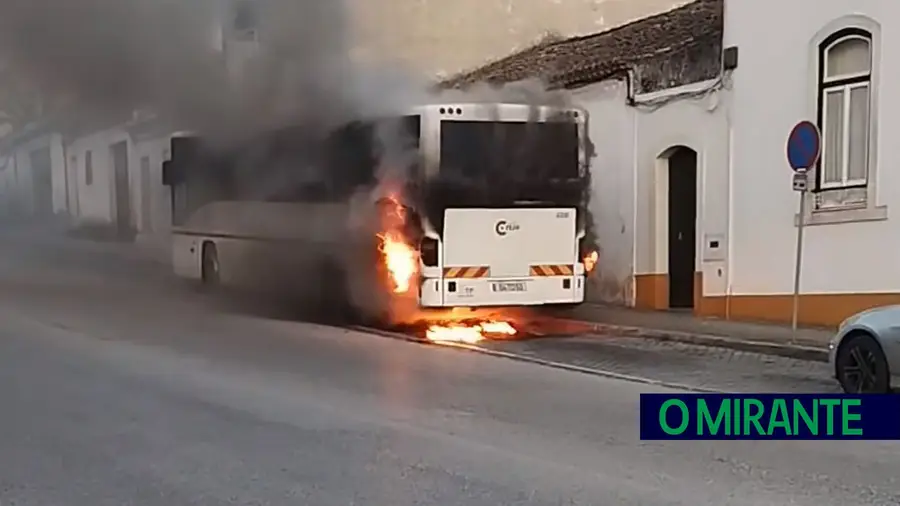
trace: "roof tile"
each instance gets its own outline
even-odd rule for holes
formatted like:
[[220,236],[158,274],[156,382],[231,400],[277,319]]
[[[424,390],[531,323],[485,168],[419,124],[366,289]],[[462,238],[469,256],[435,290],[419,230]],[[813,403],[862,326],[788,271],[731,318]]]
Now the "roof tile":
[[459,74],[441,83],[441,88],[462,88],[478,82],[504,83],[536,78],[542,79],[552,87],[577,87],[604,80],[630,69],[644,61],[653,60],[690,50],[699,44],[708,45],[717,40],[721,41],[723,30],[723,0],[696,0],[681,7],[599,33],[560,40],[546,40],[526,49],[495,61],[477,69]]

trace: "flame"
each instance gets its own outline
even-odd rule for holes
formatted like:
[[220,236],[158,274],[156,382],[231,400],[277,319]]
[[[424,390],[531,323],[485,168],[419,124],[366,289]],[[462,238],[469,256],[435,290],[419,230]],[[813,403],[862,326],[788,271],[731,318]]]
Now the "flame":
[[597,251],[593,251],[585,256],[583,262],[586,273],[591,273],[596,266],[599,256]]
[[394,293],[407,293],[412,285],[413,279],[417,271],[417,251],[407,243],[400,233],[389,232],[380,236],[382,242],[380,248],[385,260],[385,264],[392,282]]
[[429,326],[426,332],[426,338],[431,341],[439,343],[449,343],[453,342],[458,343],[474,344],[484,340],[491,335],[513,336],[519,332],[508,322],[496,321],[487,321],[472,324],[461,323],[441,324],[434,324]]
[[384,262],[393,287],[394,293],[407,293],[413,285],[413,281],[418,269],[418,252],[407,240],[403,235],[402,230],[406,222],[406,213],[398,198],[392,194],[388,198],[389,205],[382,216],[382,226],[386,231],[378,236],[380,243],[380,250],[384,258]]
[[[514,336],[519,332],[505,317],[494,313],[487,314],[471,308],[454,308],[448,312],[426,312],[414,308],[406,320],[425,326],[426,339],[438,343],[462,343],[473,344],[494,336]],[[387,273],[394,294],[406,294],[415,286],[419,265],[418,249],[412,245],[412,241],[405,234],[407,217],[406,209],[395,194],[391,194],[383,201],[384,205],[381,209],[381,233],[377,234],[383,265]],[[399,301],[403,297],[395,297],[395,312],[399,312],[403,307]]]

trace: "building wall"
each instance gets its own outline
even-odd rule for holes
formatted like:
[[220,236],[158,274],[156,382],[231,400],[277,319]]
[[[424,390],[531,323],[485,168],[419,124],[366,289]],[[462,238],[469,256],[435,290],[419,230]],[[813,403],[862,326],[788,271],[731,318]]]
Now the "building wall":
[[49,207],[53,215],[65,214],[67,210],[64,179],[65,175],[63,148],[61,136],[55,133],[37,136],[14,146],[6,155],[8,159],[2,174],[2,188],[4,201],[3,210],[7,215],[24,218],[33,217],[39,210],[40,205],[36,200],[36,185],[41,183],[33,172],[31,154],[47,149],[50,159],[49,189],[45,191],[49,199]]
[[[71,166],[70,172],[77,177],[70,177],[70,184],[75,190],[77,211],[76,220],[77,225],[111,225],[115,224],[114,211],[114,193],[111,146],[124,140],[131,144],[128,134],[123,129],[113,128],[92,133],[70,140],[66,150]],[[134,167],[134,157],[130,155],[129,166]],[[87,168],[88,152],[90,152],[90,169]]]
[[456,0],[451,2],[439,0],[394,0],[390,2],[375,2],[364,0],[347,0],[351,6],[357,58],[398,61],[430,77],[437,75],[447,77],[458,72],[475,68],[491,60],[505,56],[533,44],[551,31],[565,37],[595,33],[686,4],[686,0]]
[[634,180],[633,173],[636,149],[634,131],[636,116],[635,111],[626,106],[626,89],[621,83],[613,81],[590,86],[577,91],[573,97],[577,104],[585,108],[589,115],[588,133],[594,148],[594,156],[591,161],[591,173],[592,193],[590,207],[600,250],[600,260],[592,277],[587,295],[591,300],[611,303],[630,304],[633,296],[634,252]]
[[15,151],[3,153],[3,168],[0,172],[0,192],[0,200],[0,216],[7,218],[11,218],[15,217],[21,213],[21,193],[19,187],[15,156]]
[[[671,100],[662,105],[638,105],[636,161],[637,195],[635,228],[637,232],[635,305],[657,309],[668,308],[669,239],[669,159],[679,147],[696,152],[696,179],[695,272],[694,295],[695,306],[702,306],[702,296],[724,292],[728,274],[725,262],[720,256],[728,246],[723,237],[727,235],[728,195],[728,117],[729,95],[714,82],[703,82],[656,94],[637,97],[638,102],[651,103],[660,100]],[[711,250],[706,247],[712,241],[718,241],[718,248]],[[679,94],[685,94],[685,99],[674,99]]]
[[52,192],[53,210],[55,214],[64,215],[69,214],[69,203],[66,190],[67,180],[64,142],[61,134],[53,134],[47,147],[50,149],[52,182]]
[[[70,189],[73,193],[72,202],[77,225],[115,225],[115,204],[113,159],[111,150],[113,145],[123,141],[127,142],[131,217],[130,222],[134,230],[145,239],[154,239],[150,236],[167,234],[170,222],[169,198],[167,188],[162,185],[161,163],[168,157],[169,136],[132,137],[124,127],[116,127],[72,139],[67,147],[70,166]],[[88,184],[85,164],[88,150],[92,153],[92,182]]]
[[[895,215],[900,206],[900,173],[893,169],[900,164],[900,153],[892,148],[893,133],[900,131],[900,98],[891,92],[900,82],[900,60],[884,57],[900,40],[900,4],[886,0],[810,0],[787,2],[770,0],[729,0],[726,6],[726,46],[739,46],[741,64],[734,74],[734,184],[730,310],[733,317],[790,321],[799,195],[792,191],[785,153],[786,136],[797,120],[817,120],[818,46],[827,36],[849,26],[866,30],[872,34],[873,60],[867,202],[859,209],[813,211],[807,218],[811,223],[805,231],[801,287],[800,322],[833,325],[854,312],[876,305],[900,302],[900,266],[895,253],[900,245],[900,222]],[[766,26],[766,37],[759,37],[759,26]],[[807,210],[815,206],[815,199],[809,198]]]
[[6,218],[11,216],[14,211],[13,202],[13,198],[15,179],[12,156],[4,152],[0,158],[0,218]]
[[[668,236],[667,220],[668,198],[668,167],[666,156],[682,145],[697,152],[697,230],[696,295],[725,293],[727,274],[725,261],[714,258],[704,258],[702,245],[711,237],[719,237],[727,231],[728,195],[728,93],[717,89],[715,82],[705,82],[670,90],[664,94],[637,96],[637,106],[628,106],[626,87],[623,82],[611,81],[590,86],[576,92],[574,99],[590,113],[589,130],[596,154],[592,162],[592,211],[601,249],[601,256],[594,282],[594,296],[601,300],[658,309],[667,308]],[[686,96],[659,103],[663,96]]]
[[13,151],[14,188],[12,194],[16,216],[27,217],[32,215],[34,208],[33,196],[34,186],[33,188],[34,179],[31,173],[28,152],[30,149],[39,148],[45,139],[41,138],[30,142],[28,147],[21,145],[17,146]]
[[144,138],[137,138],[134,143],[134,157],[136,162],[132,167],[132,175],[131,179],[136,223],[140,239],[156,242],[166,240],[171,227],[171,209],[169,188],[162,184],[162,163],[169,158],[170,135]]

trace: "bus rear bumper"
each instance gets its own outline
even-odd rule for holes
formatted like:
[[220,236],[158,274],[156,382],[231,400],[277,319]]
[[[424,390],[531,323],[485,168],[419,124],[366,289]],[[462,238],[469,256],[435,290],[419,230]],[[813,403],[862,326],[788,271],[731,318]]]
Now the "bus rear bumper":
[[585,288],[585,278],[582,274],[572,276],[554,276],[514,278],[444,279],[436,278],[423,280],[420,292],[420,306],[433,308],[448,307],[529,306],[555,304],[576,304],[584,302]]

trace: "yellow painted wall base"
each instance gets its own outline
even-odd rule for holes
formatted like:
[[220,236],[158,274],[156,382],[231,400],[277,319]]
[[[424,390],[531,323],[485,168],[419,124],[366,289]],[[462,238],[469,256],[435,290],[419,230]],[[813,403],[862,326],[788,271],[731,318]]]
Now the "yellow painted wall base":
[[[791,295],[764,295],[702,296],[702,275],[698,272],[695,277],[695,295],[694,314],[701,317],[712,317],[738,321],[748,321],[779,323],[791,323],[793,299]],[[900,304],[900,293],[845,293],[843,294],[804,294],[799,297],[799,308],[798,321],[801,325],[810,326],[836,327],[847,317],[864,310],[885,305]],[[643,309],[664,310],[668,309],[668,274],[645,274],[635,276],[635,307]]]

